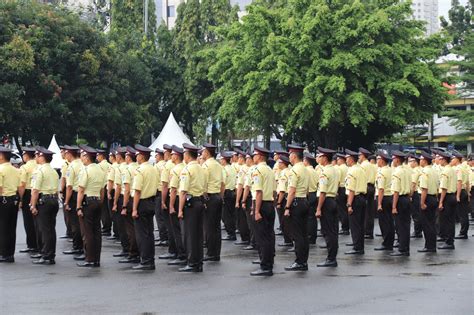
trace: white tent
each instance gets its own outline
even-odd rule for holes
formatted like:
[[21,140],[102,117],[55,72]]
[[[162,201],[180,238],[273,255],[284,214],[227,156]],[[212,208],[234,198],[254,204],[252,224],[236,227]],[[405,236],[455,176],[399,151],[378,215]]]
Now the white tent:
[[60,149],[58,145],[56,140],[55,135],[53,135],[49,146],[48,149],[49,150],[56,153],[53,156],[53,158],[50,164],[52,168],[56,169],[60,169],[63,166],[64,162],[64,161],[61,156]]
[[163,149],[163,144],[176,145],[182,147],[182,143],[187,143],[192,144],[190,140],[184,133],[176,121],[172,113],[170,113],[169,117],[159,136],[155,140],[149,147],[150,149],[154,150],[157,148]]

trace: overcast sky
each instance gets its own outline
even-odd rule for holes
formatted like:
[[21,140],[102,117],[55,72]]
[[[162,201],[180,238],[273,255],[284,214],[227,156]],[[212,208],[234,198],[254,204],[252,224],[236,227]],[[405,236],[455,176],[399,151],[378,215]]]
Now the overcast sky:
[[[448,17],[448,12],[451,7],[451,0],[438,0],[438,4],[439,16],[445,16],[447,19]],[[460,0],[461,5],[465,5],[467,2],[467,0]]]

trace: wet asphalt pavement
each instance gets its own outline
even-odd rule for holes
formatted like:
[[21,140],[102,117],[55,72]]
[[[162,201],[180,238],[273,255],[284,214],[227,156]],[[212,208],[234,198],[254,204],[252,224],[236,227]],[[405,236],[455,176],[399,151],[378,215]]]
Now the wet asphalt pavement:
[[[183,274],[177,272],[178,267],[166,265],[166,261],[157,260],[156,271],[139,272],[130,270],[130,266],[120,264],[111,255],[119,250],[119,245],[107,240],[103,241],[101,268],[93,269],[77,268],[72,258],[61,253],[71,245],[65,240],[58,240],[56,266],[35,266],[27,254],[16,254],[14,264],[0,264],[0,314],[190,314],[307,314],[311,313],[328,314],[387,314],[474,314],[474,239],[456,241],[456,250],[427,254],[416,253],[416,249],[423,248],[424,239],[411,239],[411,257],[391,257],[386,253],[376,252],[372,249],[381,243],[380,237],[366,241],[366,254],[361,257],[349,257],[342,253],[349,248],[344,245],[350,241],[350,235],[339,238],[338,268],[316,268],[316,264],[324,260],[327,251],[316,246],[311,246],[308,272],[287,272],[283,269],[294,260],[294,254],[285,252],[285,248],[277,247],[273,278],[250,278],[249,273],[257,268],[250,262],[257,257],[256,252],[243,251],[231,242],[223,241],[223,248],[220,262],[205,263],[203,274]],[[17,251],[26,246],[21,214],[18,220]],[[57,225],[58,235],[64,234],[64,225],[60,211]],[[157,247],[156,256],[167,251],[162,247]],[[323,238],[318,238],[317,244],[324,244]],[[277,237],[278,244],[282,237]]]

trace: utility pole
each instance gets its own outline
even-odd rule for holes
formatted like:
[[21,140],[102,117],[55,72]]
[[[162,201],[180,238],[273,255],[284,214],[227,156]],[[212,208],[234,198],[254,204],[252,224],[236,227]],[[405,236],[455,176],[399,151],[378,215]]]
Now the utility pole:
[[149,35],[148,34],[148,4],[149,0],[145,0],[144,9],[144,28],[145,36]]

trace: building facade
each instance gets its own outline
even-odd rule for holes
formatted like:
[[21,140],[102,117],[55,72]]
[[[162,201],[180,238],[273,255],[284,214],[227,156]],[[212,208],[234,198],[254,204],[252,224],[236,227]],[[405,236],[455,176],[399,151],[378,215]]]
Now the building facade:
[[439,31],[440,27],[439,13],[438,8],[438,0],[413,0],[412,4],[413,14],[413,18],[417,20],[421,20],[426,22],[426,35],[431,35]]

